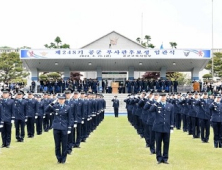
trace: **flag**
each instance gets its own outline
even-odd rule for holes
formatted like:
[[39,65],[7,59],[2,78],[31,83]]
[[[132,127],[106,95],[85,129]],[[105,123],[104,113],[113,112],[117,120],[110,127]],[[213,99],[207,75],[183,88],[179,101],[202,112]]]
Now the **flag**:
[[160,47],[160,49],[163,49],[163,42]]

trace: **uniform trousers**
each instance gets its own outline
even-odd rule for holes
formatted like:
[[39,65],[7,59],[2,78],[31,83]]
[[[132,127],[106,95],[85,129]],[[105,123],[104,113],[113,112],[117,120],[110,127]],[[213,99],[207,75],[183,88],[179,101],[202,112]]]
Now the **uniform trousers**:
[[[168,159],[169,146],[170,140],[170,133],[155,132],[156,146],[156,158],[158,162],[160,162],[167,161]],[[163,155],[162,152],[162,141],[163,143]]]
[[58,162],[63,163],[65,163],[67,155],[67,143],[68,139],[67,130],[59,130],[55,129],[53,130],[55,145],[55,152]]

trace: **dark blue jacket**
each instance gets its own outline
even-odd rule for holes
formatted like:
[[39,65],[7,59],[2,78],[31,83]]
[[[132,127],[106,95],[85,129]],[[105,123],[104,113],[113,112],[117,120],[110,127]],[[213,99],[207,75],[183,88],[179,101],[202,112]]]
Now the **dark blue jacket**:
[[117,99],[112,99],[114,109],[115,108],[119,108],[119,100]]
[[207,103],[204,99],[200,99],[196,104],[199,108],[199,110],[197,116],[199,119],[205,119],[210,120],[211,116],[209,107],[212,102],[210,99],[207,99]]
[[27,117],[35,117],[37,115],[38,111],[38,104],[39,104],[37,100],[35,99],[26,99],[27,102],[26,107],[26,113]]
[[12,121],[15,117],[14,116],[13,108],[14,100],[10,99],[5,99],[7,100],[2,99],[1,101],[0,99],[0,120],[4,122],[11,122],[11,119]]
[[171,104],[173,104],[174,108],[174,113],[176,114],[181,113],[181,107],[179,99],[173,99]]
[[211,117],[211,121],[214,122],[222,122],[222,103],[219,103],[213,102],[209,107],[210,110],[212,115]]
[[68,130],[68,128],[71,128],[71,119],[72,121],[71,107],[67,105],[63,104],[65,105],[62,107],[58,104],[60,103],[56,103],[56,104],[52,106],[50,105],[47,106],[46,111],[47,112],[53,112],[54,114],[54,118],[52,126],[53,129],[60,130]]
[[21,120],[25,121],[26,117],[26,107],[27,101],[24,99],[18,100],[20,99],[16,99],[14,100],[13,109],[15,117],[15,119],[20,120]]
[[37,116],[43,116],[44,114],[44,104],[42,100],[39,102],[38,103],[38,109]]
[[189,99],[188,102],[190,106],[189,114],[188,115],[192,117],[197,117],[198,110],[198,106],[197,108],[196,103],[199,101],[195,99]]
[[88,102],[89,104],[88,100],[85,100],[84,98],[83,102],[83,106],[82,104],[83,110],[83,118],[86,119],[87,119],[88,115]]
[[74,99],[73,102],[74,102],[74,106],[75,120],[74,121],[78,123],[81,123],[83,116],[83,100],[79,99]]
[[156,103],[155,105],[151,106],[150,111],[151,112],[155,112],[156,113],[154,122],[153,127],[153,131],[164,133],[170,133],[170,129],[174,127],[174,109],[172,104],[168,103],[166,103],[165,107],[160,103]]

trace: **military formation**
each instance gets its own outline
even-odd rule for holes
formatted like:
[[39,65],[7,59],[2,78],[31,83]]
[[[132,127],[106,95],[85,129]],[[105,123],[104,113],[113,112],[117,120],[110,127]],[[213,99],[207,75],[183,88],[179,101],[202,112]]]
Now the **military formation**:
[[[210,95],[206,92],[202,93],[192,92],[188,92],[183,94],[179,93],[158,93],[153,91],[148,93],[144,91],[136,94],[129,94],[126,100],[125,98],[128,120],[135,129],[140,136],[145,139],[145,144],[150,150],[150,154],[156,154],[157,164],[164,163],[168,164],[168,157],[170,138],[170,134],[173,133],[174,128],[181,130],[189,135],[191,135],[193,139],[200,139],[202,143],[208,143],[210,134],[210,126],[212,126],[214,135],[214,148],[222,148],[222,104],[221,95],[219,94]],[[164,142],[163,149],[160,148],[162,147],[161,143]]]
[[12,96],[9,89],[3,89],[0,101],[0,128],[2,140],[2,147],[10,148],[12,127],[15,127],[15,137],[18,142],[24,142],[26,131],[28,138],[33,138],[35,134],[40,135],[44,132],[48,132],[53,128],[53,132],[55,144],[55,153],[59,164],[60,163],[65,163],[67,155],[72,153],[73,148],[80,148],[81,143],[86,141],[90,134],[94,131],[104,118],[104,113],[107,106],[102,94],[86,93],[83,91],[80,92],[76,91],[72,92],[69,90],[65,90],[64,93],[58,94],[54,96],[48,93],[40,94],[34,94],[31,92],[27,92],[27,94],[20,90],[17,92],[15,96]]

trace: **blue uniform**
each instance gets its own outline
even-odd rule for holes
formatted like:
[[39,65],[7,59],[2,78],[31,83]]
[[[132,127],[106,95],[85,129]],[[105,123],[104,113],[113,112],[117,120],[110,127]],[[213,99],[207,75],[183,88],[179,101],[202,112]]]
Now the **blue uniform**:
[[36,125],[36,129],[37,135],[41,135],[42,133],[43,120],[44,110],[44,105],[43,101],[37,101],[38,103],[38,107],[37,111],[38,109],[36,116],[37,114]]
[[[174,123],[174,108],[172,104],[168,103],[164,104],[160,103],[156,103],[158,104],[153,105],[150,109],[151,112],[155,111],[156,114],[153,126],[153,131],[155,131],[156,145],[156,158],[158,162],[167,162],[168,158],[169,143],[170,137],[170,130],[173,129]],[[164,144],[163,147],[163,153],[162,155],[161,150],[162,140]]]
[[2,99],[0,102],[0,119],[2,123],[3,127],[1,131],[2,133],[2,146],[5,147],[9,147],[9,146],[11,142],[11,126],[12,128],[11,120],[14,120],[15,116],[14,118],[13,106],[14,102],[12,99]]
[[24,131],[25,124],[25,120],[27,119],[26,115],[27,117],[26,109],[27,101],[24,99],[16,99],[14,100],[13,109],[15,117],[15,122],[16,134],[16,138],[18,142],[23,142],[25,134],[25,129]]
[[114,109],[115,118],[116,117],[118,117],[119,107],[119,100],[117,99],[112,99],[113,105],[112,105]]
[[210,99],[199,99],[201,100],[197,102],[196,105],[199,106],[199,110],[197,116],[198,117],[200,121],[201,133],[201,138],[202,142],[208,142],[210,133],[210,120],[211,116],[209,107],[212,102]]
[[28,120],[27,121],[27,127],[28,137],[32,138],[33,136],[34,138],[34,130],[35,116],[37,116],[38,110],[38,101],[35,99],[27,99],[26,110],[26,115]]
[[[59,103],[56,103],[56,104],[52,106],[50,105],[47,106],[45,110],[46,111],[53,112],[55,116],[54,117],[53,123],[52,125],[54,137],[55,145],[55,152],[58,162],[63,163],[65,163],[67,155],[67,149],[68,133],[67,135],[68,130],[71,130],[71,118],[72,120],[71,110],[70,106],[66,105],[61,106]],[[60,146],[62,146],[62,151],[60,147]]]
[[79,99],[75,99],[73,100],[74,106],[73,111],[74,109],[75,116],[74,121],[76,125],[77,123],[77,127],[74,136],[75,134],[76,138],[74,142],[74,147],[80,147],[80,145],[82,138],[82,126],[83,110],[83,100]]
[[222,103],[219,103],[213,102],[209,107],[210,110],[212,115],[211,118],[212,124],[214,135],[214,147],[217,148],[219,147],[220,149],[222,146]]

